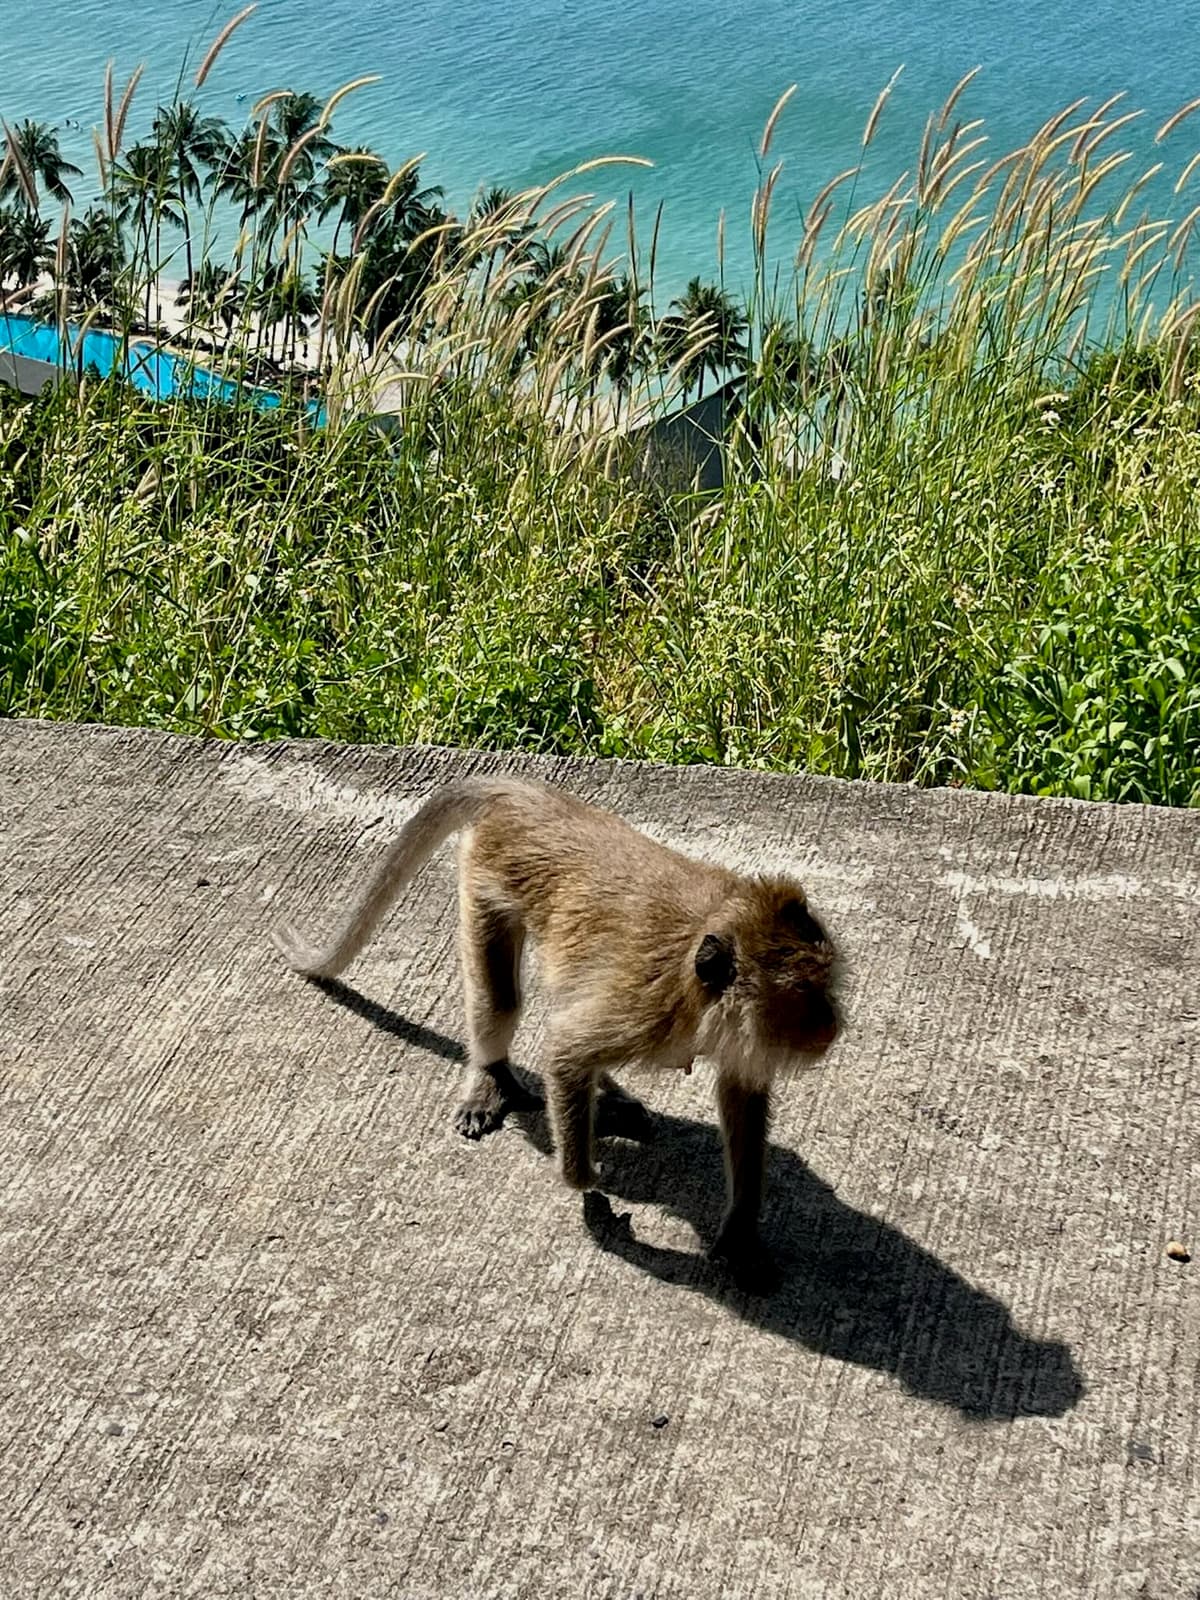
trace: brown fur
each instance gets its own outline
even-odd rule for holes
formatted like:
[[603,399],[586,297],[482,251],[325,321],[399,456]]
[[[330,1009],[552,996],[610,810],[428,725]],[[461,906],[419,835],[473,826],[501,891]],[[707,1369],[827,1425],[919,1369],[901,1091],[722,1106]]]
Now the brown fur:
[[714,1058],[729,1180],[729,1206],[716,1250],[737,1257],[754,1250],[771,1083],[778,1071],[815,1062],[838,1030],[831,989],[835,951],[797,883],[784,877],[751,878],[685,857],[638,832],[619,818],[560,790],[503,778],[454,783],[435,793],[401,832],[326,949],[309,948],[290,928],[277,929],[274,940],[294,968],[310,977],[332,977],[357,954],[395,896],[442,839],[460,829],[460,940],[468,1029],[468,1078],[455,1125],[469,1138],[500,1125],[508,1110],[528,1100],[506,1061],[521,1007],[520,964],[526,934],[537,944],[552,1009],[546,1080],[564,1179],[578,1189],[596,1185],[592,1153],[596,1090],[617,1111],[642,1110],[607,1077],[610,1069],[633,1063],[681,1069],[700,1053]]

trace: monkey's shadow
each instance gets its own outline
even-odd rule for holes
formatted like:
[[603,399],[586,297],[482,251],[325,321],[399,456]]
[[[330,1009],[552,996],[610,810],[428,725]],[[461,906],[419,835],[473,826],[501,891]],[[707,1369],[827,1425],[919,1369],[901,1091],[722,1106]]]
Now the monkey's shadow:
[[[721,1137],[713,1124],[654,1113],[652,1143],[603,1138],[598,1145],[604,1194],[585,1196],[584,1219],[597,1245],[654,1277],[715,1300],[746,1321],[826,1356],[889,1373],[909,1391],[981,1421],[1062,1415],[1081,1399],[1085,1387],[1068,1345],[1022,1334],[1002,1302],[969,1282],[894,1226],[847,1205],[791,1149],[769,1145],[763,1237],[779,1269],[778,1286],[767,1296],[736,1288],[725,1269],[700,1254],[652,1244],[635,1236],[627,1218],[615,1215],[607,1196],[628,1204],[656,1204],[686,1221],[706,1243],[716,1235],[725,1196]],[[400,1016],[338,982],[322,983],[325,993],[389,1033],[454,1061],[464,1058],[458,1042]],[[544,1155],[552,1148],[545,1114],[533,1111],[509,1118]]]

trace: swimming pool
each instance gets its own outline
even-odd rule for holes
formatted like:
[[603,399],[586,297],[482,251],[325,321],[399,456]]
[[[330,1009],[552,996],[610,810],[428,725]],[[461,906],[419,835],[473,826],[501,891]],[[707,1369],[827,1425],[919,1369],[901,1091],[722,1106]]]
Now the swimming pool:
[[[237,382],[143,341],[127,342],[106,330],[90,329],[85,332],[68,324],[65,340],[59,327],[23,314],[0,312],[0,348],[20,357],[76,371],[94,370],[103,379],[119,369],[139,391],[159,401],[179,397],[233,403],[243,397],[260,410],[278,409],[283,397],[273,391]],[[324,406],[315,400],[307,402],[306,408],[318,427],[325,422]]]

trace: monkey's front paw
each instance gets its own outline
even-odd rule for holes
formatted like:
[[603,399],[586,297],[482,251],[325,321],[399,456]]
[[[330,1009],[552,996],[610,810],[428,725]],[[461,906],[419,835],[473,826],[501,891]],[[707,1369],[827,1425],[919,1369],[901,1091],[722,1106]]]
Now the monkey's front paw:
[[470,1140],[478,1140],[501,1127],[507,1107],[502,1103],[469,1100],[462,1103],[455,1114],[454,1125],[457,1132]]

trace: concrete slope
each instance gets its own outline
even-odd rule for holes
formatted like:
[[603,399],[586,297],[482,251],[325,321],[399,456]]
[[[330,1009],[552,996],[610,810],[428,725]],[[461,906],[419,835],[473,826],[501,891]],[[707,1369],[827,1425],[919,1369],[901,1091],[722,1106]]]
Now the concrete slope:
[[[8,723],[0,725],[0,1596],[13,1597],[748,1596],[1049,1600],[1069,1596],[1194,1600],[1200,1588],[1200,1267],[1167,1258],[1169,1238],[1196,1243],[1200,1029],[1200,815],[729,773],[304,744],[208,745],[147,733]],[[606,1146],[606,1183],[630,1227],[590,1237],[578,1198],[558,1185],[538,1119],[471,1146],[451,1131],[461,1037],[450,852],[431,861],[338,992],[324,993],[284,971],[266,937],[283,909],[313,931],[419,797],[452,774],[504,768],[558,779],[695,853],[749,868],[796,867],[848,952],[850,1030],[823,1071],[779,1099],[766,1227],[786,1266],[783,1288],[765,1301],[734,1291],[698,1252],[714,1228],[722,1183],[707,1071],[628,1081],[661,1115],[655,1144]],[[536,1069],[544,1014],[534,1003],[516,1057]]]

